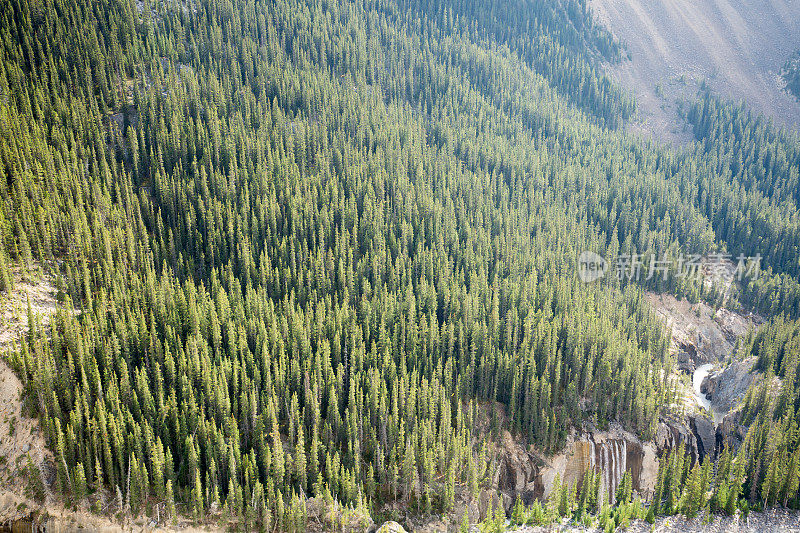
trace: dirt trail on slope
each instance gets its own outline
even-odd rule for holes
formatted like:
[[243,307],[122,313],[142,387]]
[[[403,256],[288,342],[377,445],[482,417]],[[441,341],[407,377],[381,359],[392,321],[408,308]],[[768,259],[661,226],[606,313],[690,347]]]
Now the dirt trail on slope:
[[631,59],[608,67],[610,76],[636,96],[639,112],[630,129],[657,139],[668,140],[678,144],[691,139],[691,135],[678,113],[676,98],[692,98],[701,80],[707,80],[713,90],[726,98],[746,101],[753,109],[770,117],[779,125],[800,129],[800,104],[785,92],[779,72],[783,64],[800,46],[800,0],[589,0],[595,15],[625,46]]

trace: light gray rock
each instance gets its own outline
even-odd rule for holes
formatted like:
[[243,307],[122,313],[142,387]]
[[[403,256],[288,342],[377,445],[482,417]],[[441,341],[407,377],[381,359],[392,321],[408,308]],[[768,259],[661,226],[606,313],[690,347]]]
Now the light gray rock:
[[375,533],[407,533],[405,529],[398,523],[393,521],[390,521],[383,524],[377,529]]
[[729,412],[742,400],[757,374],[753,369],[755,362],[755,358],[751,357],[734,363],[722,370],[707,376],[701,388],[708,396],[715,411],[724,414]]

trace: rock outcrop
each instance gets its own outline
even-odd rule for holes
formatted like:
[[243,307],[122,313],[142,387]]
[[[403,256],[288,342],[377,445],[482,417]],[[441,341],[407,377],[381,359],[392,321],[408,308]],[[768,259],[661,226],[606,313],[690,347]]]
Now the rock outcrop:
[[510,511],[517,497],[521,498],[524,503],[530,505],[534,499],[540,498],[545,494],[540,475],[540,467],[542,460],[531,448],[524,446],[522,442],[514,437],[507,431],[503,431],[495,446],[494,455],[494,470],[491,482],[491,488],[482,490],[476,501],[471,502],[467,509],[470,519],[483,520],[489,510],[498,505],[502,506],[506,511]]
[[715,411],[723,414],[731,411],[741,400],[754,380],[756,374],[753,370],[755,358],[751,357],[743,360],[734,362],[726,368],[713,373],[706,377],[701,387],[701,391],[708,396]]
[[647,496],[652,492],[657,477],[658,465],[656,457],[656,447],[650,443],[642,443],[636,436],[616,426],[607,431],[589,431],[575,434],[571,436],[564,451],[549,458],[541,473],[541,479],[544,495],[548,495],[552,490],[558,475],[562,483],[580,486],[588,469],[594,469],[601,473],[601,484],[608,501],[614,501],[616,491],[624,473],[630,471],[634,487],[640,494]]
[[540,478],[538,465],[541,464],[541,460],[515,440],[508,431],[504,431],[502,437],[494,486],[511,500],[512,504],[518,494],[526,504],[532,503],[533,499],[541,497],[545,492]]
[[677,448],[682,444],[687,454],[694,461],[708,457],[716,457],[718,452],[717,439],[718,429],[712,420],[700,415],[691,415],[685,418],[685,422],[675,419],[663,419],[659,424],[656,435],[655,440],[659,456]]
[[[715,457],[726,442],[736,446],[742,441],[744,429],[739,424],[739,416],[730,416],[758,375],[753,370],[754,359],[735,362],[719,370],[713,371],[691,389],[681,385],[682,381],[676,374],[674,381],[677,385],[683,406],[688,415],[676,413],[673,418],[661,421],[655,440],[660,453],[683,444],[693,461],[707,456]],[[734,312],[725,308],[715,309],[703,302],[693,304],[685,300],[679,300],[670,295],[649,293],[645,295],[658,316],[662,318],[671,331],[671,351],[676,357],[676,371],[688,374],[694,378],[702,379],[701,366],[707,364],[717,366],[731,360],[738,339],[763,323],[763,319],[755,314]],[[706,418],[709,413],[714,419]]]
[[664,419],[659,423],[656,434],[655,441],[658,451],[659,456],[663,453],[679,447],[683,443],[687,453],[691,456],[693,461],[698,458],[698,451],[697,438],[691,429],[681,422],[671,419]]
[[717,429],[717,437],[720,449],[727,445],[736,452],[744,440],[747,430],[740,422],[740,411],[735,410],[724,417],[722,422]]
[[672,349],[677,356],[679,369],[691,373],[695,367],[707,363],[715,363],[727,359],[733,351],[736,339],[746,334],[752,328],[762,323],[763,319],[753,314],[740,314],[721,307],[717,310],[703,302],[692,304],[685,300],[679,300],[671,295],[648,293],[646,297],[658,316],[662,318],[672,334]]
[[689,421],[690,425],[696,439],[695,440],[697,447],[697,456],[704,460],[709,457],[713,459],[716,457],[716,428],[714,422],[702,416],[690,416]]

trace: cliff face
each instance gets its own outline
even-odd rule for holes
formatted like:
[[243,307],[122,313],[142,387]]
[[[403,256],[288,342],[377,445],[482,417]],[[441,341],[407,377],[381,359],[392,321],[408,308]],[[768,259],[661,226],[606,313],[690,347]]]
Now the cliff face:
[[[683,414],[678,413],[660,428],[656,440],[660,450],[678,445],[682,440],[693,459],[706,456],[715,457],[724,442],[739,441],[738,416],[725,416],[732,413],[758,375],[752,370],[754,361],[750,359],[730,362],[734,358],[736,342],[764,321],[756,314],[735,312],[723,307],[716,309],[702,302],[695,304],[671,296],[648,293],[646,297],[659,317],[665,322],[671,333],[671,351],[675,355],[677,364],[672,376],[682,396]],[[694,390],[686,385],[686,378],[680,375],[685,374],[698,385]],[[702,373],[710,370],[703,380]]]
[[607,431],[592,430],[573,434],[569,440],[564,451],[548,459],[540,474],[544,495],[549,494],[555,483],[556,477],[560,476],[562,483],[580,486],[588,469],[594,469],[601,473],[601,486],[608,501],[613,502],[620,482],[625,472],[630,471],[635,490],[645,497],[650,495],[654,487],[658,470],[656,444],[642,442],[634,435],[615,425]]
[[[658,473],[658,457],[682,445],[692,461],[716,457],[726,442],[738,447],[745,433],[734,408],[757,376],[752,372],[753,360],[736,362],[722,369],[713,370],[700,386],[700,392],[708,396],[714,409],[726,416],[717,424],[702,407],[680,372],[691,375],[703,364],[719,365],[731,359],[738,338],[760,323],[759,317],[741,315],[724,309],[716,310],[703,303],[693,304],[667,296],[647,295],[657,312],[671,329],[672,339],[671,348],[679,363],[670,376],[683,391],[684,400],[672,414],[665,415],[659,423],[652,441],[644,442],[614,423],[605,431],[587,425],[573,430],[562,452],[551,456],[543,454],[507,431],[490,438],[490,409],[498,410],[497,417],[505,422],[505,412],[499,404],[482,404],[474,430],[491,442],[492,469],[488,481],[475,497],[462,491],[458,494],[452,516],[459,521],[465,512],[473,523],[483,521],[492,508],[501,507],[510,512],[518,496],[527,505],[552,494],[557,478],[561,483],[580,489],[587,471],[593,469],[598,472],[605,501],[613,503],[624,472],[630,472],[634,490],[646,500],[652,496]],[[413,525],[416,531],[440,531],[448,528],[448,523],[438,520]]]
[[624,472],[630,471],[634,489],[645,499],[650,497],[654,489],[658,472],[658,456],[683,444],[693,461],[716,452],[717,433],[712,422],[704,417],[691,417],[686,420],[665,419],[660,422],[653,442],[644,442],[614,423],[607,431],[588,427],[571,434],[563,451],[547,458],[526,447],[505,431],[496,450],[496,467],[491,489],[483,491],[480,498],[472,505],[474,516],[482,518],[493,503],[501,503],[509,511],[518,495],[527,505],[537,498],[546,498],[552,491],[558,477],[563,484],[580,487],[587,470],[594,469],[601,474],[601,486],[608,502],[613,502]]
[[751,357],[740,361],[733,362],[730,366],[708,375],[701,386],[701,390],[711,401],[712,406],[719,412],[727,413],[733,409],[745,395],[757,375],[753,370],[755,358]]
[[703,302],[692,304],[685,300],[679,300],[670,295],[648,293],[646,297],[656,313],[670,330],[672,339],[671,350],[677,355],[679,370],[690,373],[697,367],[705,363],[718,363],[727,359],[733,352],[737,338],[746,335],[750,329],[759,326],[764,320],[753,314],[741,314],[722,308],[716,310]]
[[659,455],[664,452],[677,448],[683,444],[686,451],[695,461],[698,457],[697,438],[688,426],[677,420],[665,420],[660,423],[656,433],[655,442]]
[[[502,501],[504,507],[509,510],[519,495],[525,504],[531,504],[534,499],[543,497],[545,491],[540,474],[540,466],[542,462],[540,456],[524,446],[522,442],[512,436],[508,431],[504,431],[497,448],[497,461],[494,473],[492,486],[496,488],[498,501]],[[489,499],[491,495],[485,495],[479,506],[479,512],[483,518],[490,503]]]
[[[545,456],[505,430],[495,442],[493,448],[493,467],[488,486],[481,489],[476,498],[462,493],[457,500],[453,515],[460,519],[465,510],[473,522],[482,521],[493,507],[501,506],[509,513],[518,497],[528,506],[535,499],[547,498],[553,489],[557,477],[565,484],[580,488],[587,470],[594,469],[601,474],[600,482],[606,501],[614,502],[617,489],[625,472],[630,470],[634,489],[645,498],[650,496],[654,488],[658,471],[657,453],[659,448],[652,442],[645,443],[615,423],[607,430],[599,430],[589,427],[571,434],[563,451],[553,456]],[[433,524],[422,525],[420,531]]]

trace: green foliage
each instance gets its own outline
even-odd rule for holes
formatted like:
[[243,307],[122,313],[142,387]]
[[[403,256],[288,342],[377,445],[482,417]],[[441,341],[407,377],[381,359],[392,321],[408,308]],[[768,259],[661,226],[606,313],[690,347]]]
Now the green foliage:
[[46,496],[46,492],[44,483],[41,472],[38,467],[34,464],[29,455],[27,458],[27,462],[23,470],[23,477],[26,481],[25,490],[25,496],[38,503],[44,503]]
[[701,208],[711,224],[718,239],[725,242],[734,262],[741,256],[761,256],[761,271],[759,276],[742,275],[743,288],[740,297],[743,304],[771,316],[782,314],[800,318],[800,264],[798,260],[800,228],[798,213],[800,206],[800,137],[795,133],[778,129],[763,117],[754,115],[741,105],[735,106],[707,94],[689,110],[688,119],[693,124],[695,135],[700,142],[695,146],[707,176],[713,176],[693,186],[692,194],[701,198]]
[[523,525],[527,523],[527,513],[521,499],[520,495],[517,495],[517,498],[513,507],[511,517],[509,518],[512,525]]
[[469,533],[470,529],[470,525],[468,513],[466,509],[465,508],[459,528],[459,533]]
[[633,495],[633,487],[631,473],[627,469],[624,473],[617,489],[615,497],[617,502],[622,503],[630,503]]
[[[800,359],[800,322],[779,317],[769,321],[747,339],[743,355],[755,359],[756,367],[764,371],[764,376],[750,387],[743,402],[741,420],[748,427],[745,439],[736,452],[726,445],[713,465],[710,458],[701,464],[690,465],[683,449],[679,447],[661,459],[652,507],[653,514],[667,514],[682,513],[691,518],[704,511],[732,515],[738,510],[745,514],[753,505],[762,508],[777,505],[797,507],[800,482],[800,446],[797,411],[799,405],[797,366]],[[780,377],[780,385],[776,385],[775,376]],[[776,387],[780,387],[780,393],[773,392]]]
[[[459,496],[477,495],[494,465],[475,421],[487,413],[495,436],[507,428],[547,453],[561,448],[572,425],[616,421],[645,438],[653,437],[659,415],[675,394],[665,381],[668,338],[642,298],[641,285],[611,276],[593,285],[575,277],[575,259],[582,250],[595,250],[609,258],[621,253],[705,253],[717,249],[763,256],[769,270],[741,293],[746,305],[798,315],[797,139],[709,97],[689,114],[701,143],[690,153],[676,153],[631,139],[615,129],[635,109],[632,100],[606,78],[593,57],[619,58],[619,45],[592,21],[586,2],[375,1],[177,2],[0,0],[3,36],[0,51],[0,291],[12,288],[11,265],[55,260],[63,306],[46,333],[35,325],[13,357],[54,454],[58,490],[80,500],[95,486],[106,486],[135,513],[164,502],[171,518],[178,508],[200,520],[215,506],[251,529],[302,530],[306,519],[305,496],[317,496],[356,508],[401,502],[422,513],[448,512]],[[622,513],[597,508],[597,477],[583,490],[561,485],[551,509],[534,502],[526,519],[539,525],[566,516],[600,513],[603,528],[629,516],[630,478],[624,482]],[[778,487],[774,472],[795,457],[793,441],[760,457],[764,434],[750,438],[746,460],[760,466],[749,488],[769,502],[796,499],[796,484]],[[690,466],[674,456],[659,507],[677,512]],[[650,280],[643,285],[697,299],[716,295],[691,282]],[[795,373],[783,351],[758,350],[759,364],[792,381]],[[788,433],[796,406],[789,392],[774,408]],[[713,505],[728,509],[745,489],[731,486]],[[754,420],[763,395],[752,394],[744,413]]]
[[500,503],[495,506],[488,508],[487,515],[482,523],[479,524],[479,531],[482,533],[501,533],[506,531],[505,523],[506,519],[505,514]]

